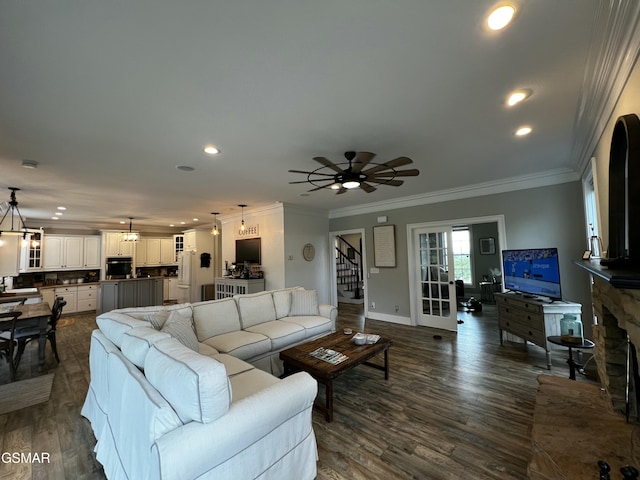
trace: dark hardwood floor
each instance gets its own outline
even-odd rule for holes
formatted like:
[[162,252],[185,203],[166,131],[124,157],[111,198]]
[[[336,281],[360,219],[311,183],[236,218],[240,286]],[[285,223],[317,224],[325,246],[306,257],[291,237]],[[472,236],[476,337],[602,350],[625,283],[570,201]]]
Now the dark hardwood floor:
[[[328,424],[320,412],[314,412],[314,427],[318,444],[318,480],[399,479],[525,479],[531,448],[530,436],[537,383],[538,374],[568,375],[565,354],[561,352],[552,354],[553,369],[547,372],[544,350],[532,345],[525,349],[521,343],[499,344],[495,307],[485,305],[484,312],[475,314],[458,312],[458,318],[463,321],[457,334],[421,327],[412,327],[364,319],[361,308],[341,303],[339,310],[338,329],[347,326],[392,338],[395,344],[390,351],[391,372],[389,380],[385,382],[383,372],[362,366],[343,375],[334,381],[334,421]],[[88,353],[90,332],[95,326],[95,315],[62,316],[58,332],[58,346],[61,362],[57,365],[48,345],[45,371],[55,373],[51,397],[48,402],[0,416],[0,452],[47,452],[51,463],[0,463],[0,479],[103,479],[104,474],[92,451],[95,441],[88,422],[79,415],[89,382]],[[38,376],[36,344],[28,346],[18,372],[18,380]],[[0,385],[8,382],[8,367],[3,361],[0,365]],[[582,375],[577,381],[593,382]]]

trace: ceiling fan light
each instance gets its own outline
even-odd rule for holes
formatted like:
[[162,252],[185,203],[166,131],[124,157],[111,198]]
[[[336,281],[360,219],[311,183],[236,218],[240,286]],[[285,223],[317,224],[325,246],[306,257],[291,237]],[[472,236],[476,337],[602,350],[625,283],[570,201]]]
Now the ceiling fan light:
[[360,182],[358,181],[353,180],[349,180],[342,183],[342,187],[346,188],[347,189],[352,189],[357,188],[360,186]]
[[341,186],[338,182],[331,184],[329,188],[333,190],[338,190],[342,187]]
[[489,15],[487,19],[487,24],[488,28],[495,31],[500,30],[506,27],[512,20],[516,12],[514,7],[511,5],[502,5],[492,11]]

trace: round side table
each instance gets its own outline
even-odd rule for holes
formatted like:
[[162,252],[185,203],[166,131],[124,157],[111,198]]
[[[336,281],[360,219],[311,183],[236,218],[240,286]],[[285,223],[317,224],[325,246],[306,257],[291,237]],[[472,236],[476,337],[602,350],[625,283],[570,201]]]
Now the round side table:
[[583,339],[582,343],[569,342],[565,341],[559,336],[550,336],[546,338],[551,343],[565,347],[567,347],[569,351],[569,358],[567,361],[570,369],[570,373],[569,378],[572,380],[576,380],[576,374],[575,376],[576,369],[582,368],[582,365],[578,364],[573,358],[572,353],[572,348],[588,349],[593,348],[596,344],[592,341],[587,339]]

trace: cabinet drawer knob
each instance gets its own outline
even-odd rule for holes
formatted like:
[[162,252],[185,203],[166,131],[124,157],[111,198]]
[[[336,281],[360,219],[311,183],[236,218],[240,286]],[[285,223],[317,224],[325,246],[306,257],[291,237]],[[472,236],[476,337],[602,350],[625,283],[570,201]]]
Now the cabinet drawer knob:
[[530,331],[527,333],[531,336],[532,336],[532,332]]

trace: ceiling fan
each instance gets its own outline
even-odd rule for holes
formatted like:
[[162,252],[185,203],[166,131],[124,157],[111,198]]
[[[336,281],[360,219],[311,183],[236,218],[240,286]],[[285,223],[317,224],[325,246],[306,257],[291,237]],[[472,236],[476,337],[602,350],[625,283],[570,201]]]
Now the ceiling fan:
[[347,162],[334,163],[324,157],[316,157],[312,158],[323,166],[312,171],[288,170],[292,173],[299,173],[307,175],[307,180],[290,182],[290,184],[309,183],[315,187],[307,192],[311,192],[323,189],[337,190],[337,194],[341,194],[351,189],[360,188],[368,193],[375,191],[377,186],[382,185],[399,186],[403,184],[403,180],[397,180],[396,177],[416,176],[420,174],[418,169],[398,170],[397,168],[414,163],[409,157],[399,157],[384,163],[372,163],[375,153],[348,151],[344,154]]

